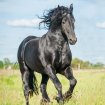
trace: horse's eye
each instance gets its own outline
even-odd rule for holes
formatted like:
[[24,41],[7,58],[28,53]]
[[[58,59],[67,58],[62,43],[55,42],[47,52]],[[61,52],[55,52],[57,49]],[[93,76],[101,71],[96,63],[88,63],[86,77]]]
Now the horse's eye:
[[63,19],[62,23],[65,24],[66,20],[67,19]]
[[62,23],[65,24],[64,20]]

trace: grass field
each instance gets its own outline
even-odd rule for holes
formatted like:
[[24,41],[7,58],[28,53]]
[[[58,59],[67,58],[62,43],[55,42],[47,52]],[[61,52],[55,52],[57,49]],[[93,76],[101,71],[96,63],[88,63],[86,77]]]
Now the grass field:
[[[74,71],[74,74],[78,82],[74,91],[73,97],[72,97],[68,103],[65,103],[65,105],[105,105],[105,73],[104,69],[103,71],[95,70],[83,71],[79,70],[81,71]],[[6,70],[0,70],[0,105],[25,105],[25,101],[22,88],[23,88],[22,85],[20,73],[18,70],[4,71]],[[53,98],[55,95],[56,97],[57,92],[54,86],[50,80],[48,83],[47,89],[49,96],[51,99],[52,103],[49,105],[58,105],[54,99]],[[58,75],[58,77],[60,80],[62,84],[63,88],[63,93],[67,90],[69,86],[69,82],[62,76]],[[40,96],[36,96],[34,95],[30,100],[30,105],[40,105],[41,94],[38,95]],[[41,77],[38,73],[37,76],[37,77],[39,85],[40,86]]]

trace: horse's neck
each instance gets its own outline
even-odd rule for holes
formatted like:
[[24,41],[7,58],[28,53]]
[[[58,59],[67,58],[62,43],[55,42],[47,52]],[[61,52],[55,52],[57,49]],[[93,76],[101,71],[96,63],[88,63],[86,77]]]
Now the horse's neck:
[[53,43],[58,44],[58,45],[63,47],[63,45],[66,41],[67,42],[63,36],[61,30],[59,29],[54,31],[49,30],[47,34],[50,40],[52,41],[53,39]]
[[58,48],[56,49],[63,53],[65,53],[70,50],[68,42],[64,36],[63,34],[62,36],[62,32],[59,30],[58,30],[54,32],[50,31],[45,35],[48,37],[48,42],[50,39],[50,44],[56,47],[54,47],[55,49]]

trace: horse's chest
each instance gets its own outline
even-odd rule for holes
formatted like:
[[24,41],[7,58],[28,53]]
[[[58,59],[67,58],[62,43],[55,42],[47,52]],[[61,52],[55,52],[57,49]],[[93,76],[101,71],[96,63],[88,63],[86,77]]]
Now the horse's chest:
[[58,50],[55,58],[54,63],[56,69],[61,69],[65,67],[65,66],[70,64],[71,59],[71,55],[70,51],[63,50],[59,50],[59,52]]

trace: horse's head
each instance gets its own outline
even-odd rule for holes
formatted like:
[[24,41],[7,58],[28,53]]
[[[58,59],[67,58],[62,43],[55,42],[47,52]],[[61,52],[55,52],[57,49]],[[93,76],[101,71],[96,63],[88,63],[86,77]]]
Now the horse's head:
[[44,23],[45,27],[48,27],[46,28],[51,29],[51,31],[54,31],[60,28],[64,37],[66,37],[66,39],[69,43],[73,45],[74,44],[75,44],[77,40],[74,30],[74,24],[75,20],[73,14],[73,6],[71,3],[70,8],[65,7],[63,6],[59,6],[58,4],[58,7],[48,11],[48,13],[43,15],[44,16],[40,19],[44,19],[39,23]]
[[62,13],[62,20],[61,25],[63,34],[66,35],[67,38],[69,43],[72,45],[73,45],[77,42],[77,38],[75,34],[74,29],[75,28],[74,25],[75,20],[73,14],[73,6],[71,3],[70,8],[68,8],[68,12],[66,11]]

